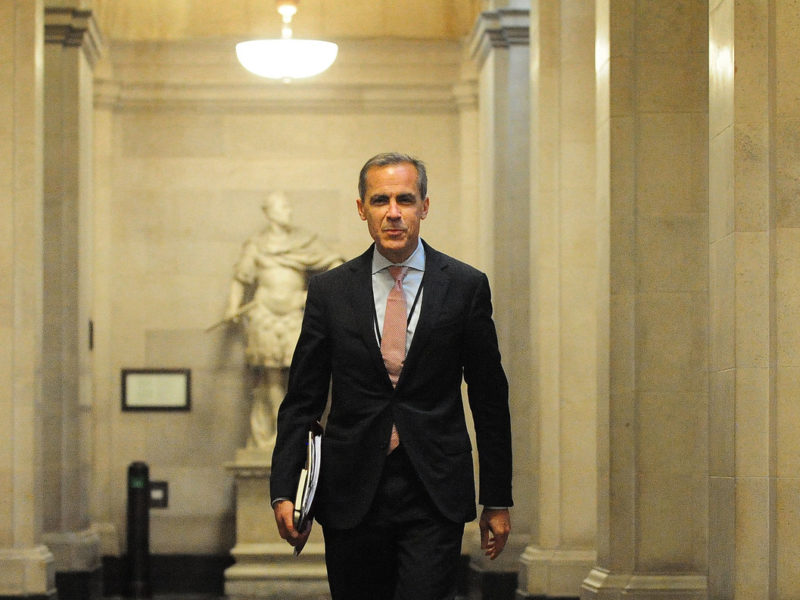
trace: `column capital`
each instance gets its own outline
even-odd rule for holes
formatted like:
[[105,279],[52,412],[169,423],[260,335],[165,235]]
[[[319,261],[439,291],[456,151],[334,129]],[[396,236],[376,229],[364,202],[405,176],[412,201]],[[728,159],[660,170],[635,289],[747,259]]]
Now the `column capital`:
[[479,16],[468,39],[468,44],[471,56],[482,60],[492,48],[506,48],[516,45],[528,46],[529,42],[529,33],[530,13],[529,9],[513,8],[507,8],[493,11],[484,11]]
[[102,38],[91,10],[80,9],[68,7],[45,7],[45,44],[60,44],[66,47],[78,47],[83,49],[90,64],[94,66],[101,53]]

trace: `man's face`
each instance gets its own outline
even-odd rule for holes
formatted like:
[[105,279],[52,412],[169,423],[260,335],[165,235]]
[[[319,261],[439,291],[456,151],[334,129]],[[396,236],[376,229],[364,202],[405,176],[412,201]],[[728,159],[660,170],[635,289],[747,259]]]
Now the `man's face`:
[[429,199],[420,197],[417,185],[417,172],[415,167],[407,162],[392,165],[373,167],[367,171],[365,199],[357,199],[357,207],[361,219],[367,222],[368,228],[379,252],[393,263],[400,263],[411,255],[418,245],[420,221],[426,218],[429,206]]

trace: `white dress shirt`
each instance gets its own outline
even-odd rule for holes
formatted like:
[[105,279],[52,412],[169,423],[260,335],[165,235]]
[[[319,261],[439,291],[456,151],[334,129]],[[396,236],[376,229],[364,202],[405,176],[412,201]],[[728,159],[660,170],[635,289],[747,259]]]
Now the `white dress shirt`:
[[[403,289],[406,299],[407,316],[412,315],[407,325],[406,346],[406,352],[408,352],[420,315],[423,291],[421,285],[425,267],[425,253],[423,244],[418,240],[418,245],[410,257],[398,265],[409,267],[403,282]],[[375,308],[376,340],[380,345],[380,338],[382,334],[387,300],[389,293],[394,285],[394,280],[389,272],[388,268],[395,265],[374,248],[372,262],[372,288]]]

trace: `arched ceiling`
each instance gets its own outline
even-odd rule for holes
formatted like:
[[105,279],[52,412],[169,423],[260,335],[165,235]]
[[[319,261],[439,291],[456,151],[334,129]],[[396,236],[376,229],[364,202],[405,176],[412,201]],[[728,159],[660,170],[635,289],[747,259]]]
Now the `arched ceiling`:
[[[214,37],[279,37],[281,24],[274,0],[93,0],[102,33],[106,39],[131,41],[200,39]],[[298,12],[293,21],[294,37],[320,38],[333,40],[381,38],[412,39],[461,39],[471,30],[482,4],[482,0],[300,0]]]

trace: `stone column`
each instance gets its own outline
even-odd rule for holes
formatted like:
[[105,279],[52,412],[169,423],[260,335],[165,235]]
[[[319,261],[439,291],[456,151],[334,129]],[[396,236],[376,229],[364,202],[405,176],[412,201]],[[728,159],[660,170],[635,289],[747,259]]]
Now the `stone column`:
[[800,387],[800,338],[796,324],[800,301],[800,218],[798,195],[800,115],[796,102],[800,71],[796,59],[800,18],[791,6],[781,2],[717,0],[709,3],[710,279],[711,284],[710,485],[709,596],[722,599],[789,598],[797,594],[797,557],[800,550],[800,528],[796,516],[800,507],[800,442],[800,412],[796,403]]
[[482,559],[476,545],[466,545],[465,550],[473,554],[473,569],[517,570],[516,562],[526,543],[529,523],[532,471],[529,451],[531,400],[530,313],[529,186],[528,179],[529,145],[529,88],[528,11],[526,2],[502,3],[506,6],[483,12],[476,23],[470,42],[471,55],[478,68],[478,147],[481,160],[478,185],[480,222],[479,245],[481,258],[478,262],[488,273],[492,281],[494,309],[504,366],[509,377],[514,450],[515,505],[511,540],[501,559],[490,565]]
[[45,9],[44,206],[44,235],[43,286],[44,302],[43,356],[46,367],[43,372],[44,468],[44,540],[55,556],[57,571],[67,587],[87,582],[65,582],[100,569],[98,537],[89,527],[87,491],[90,487],[90,422],[92,403],[90,330],[92,282],[92,143],[92,66],[96,58],[99,40],[90,11],[81,9],[79,0],[67,2],[49,2]]
[[581,583],[595,562],[596,477],[597,319],[597,256],[595,176],[595,126],[594,3],[588,0],[540,1],[531,3],[531,219],[533,302],[533,401],[536,407],[531,439],[537,485],[532,503],[532,538],[521,559],[518,597],[577,597]]
[[600,320],[598,374],[598,563],[583,583],[581,598],[707,598],[708,499],[707,432],[708,388],[708,264],[707,135],[708,3],[685,0],[670,2],[639,2],[603,0],[596,3],[598,199],[607,205],[600,247],[608,243],[608,263],[601,266],[601,286],[609,286],[610,306]]
[[0,415],[0,487],[3,497],[0,507],[0,596],[55,596],[55,573],[52,553],[41,542],[43,509],[41,393],[42,373],[41,331],[42,327],[42,119],[43,8],[40,0],[1,0],[0,5],[0,133],[0,218],[0,262],[0,340]]

